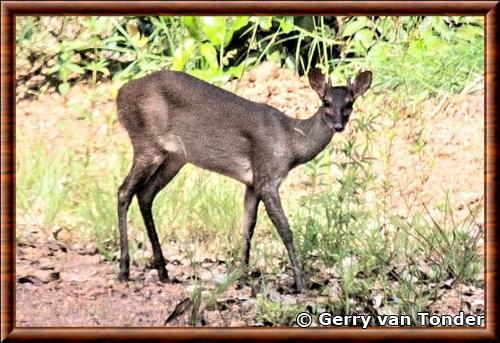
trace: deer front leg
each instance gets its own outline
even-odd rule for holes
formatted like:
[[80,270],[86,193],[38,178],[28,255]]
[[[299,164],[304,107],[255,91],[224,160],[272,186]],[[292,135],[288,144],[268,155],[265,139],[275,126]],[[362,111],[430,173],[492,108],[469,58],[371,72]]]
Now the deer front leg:
[[302,292],[305,288],[305,281],[302,273],[298,265],[295,249],[294,247],[292,233],[287,219],[283,211],[278,190],[278,187],[272,186],[265,186],[260,193],[262,199],[269,217],[276,228],[283,241],[288,253],[292,267],[297,291]]
[[254,231],[256,224],[258,207],[260,200],[254,189],[247,186],[244,201],[244,213],[242,226],[243,232],[242,266],[244,268],[242,269],[247,270],[249,262],[251,241]]

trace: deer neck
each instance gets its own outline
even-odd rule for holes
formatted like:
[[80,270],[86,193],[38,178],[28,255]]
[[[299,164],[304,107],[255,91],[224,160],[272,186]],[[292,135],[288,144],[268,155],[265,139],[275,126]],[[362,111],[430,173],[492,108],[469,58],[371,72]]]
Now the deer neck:
[[292,143],[294,147],[294,152],[296,156],[296,160],[297,164],[302,164],[309,161],[315,157],[328,145],[332,138],[334,131],[327,123],[322,111],[320,109],[315,115],[307,119],[297,121],[295,127],[292,128],[294,130]]

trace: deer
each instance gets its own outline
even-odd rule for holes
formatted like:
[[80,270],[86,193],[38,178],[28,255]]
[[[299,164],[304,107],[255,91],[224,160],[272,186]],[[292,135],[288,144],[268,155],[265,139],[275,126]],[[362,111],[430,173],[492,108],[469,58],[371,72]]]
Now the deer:
[[351,81],[348,77],[346,86],[332,86],[331,82],[318,68],[311,68],[307,75],[310,86],[320,98],[321,104],[316,113],[307,119],[298,119],[289,116],[269,105],[251,101],[183,72],[164,70],[130,81],[120,88],[116,99],[118,120],[127,132],[133,147],[133,162],[129,172],[118,189],[118,224],[120,243],[119,280],[128,282],[130,262],[127,233],[127,212],[133,196],[137,197],[139,207],[152,248],[153,255],[152,266],[156,268],[160,282],[168,282],[168,276],[152,213],[152,205],[156,195],[173,179],[182,167],[188,163],[201,168],[227,176],[244,184],[246,188],[243,201],[244,211],[242,223],[243,241],[241,252],[243,270],[247,270],[249,264],[251,241],[256,224],[259,203],[263,203],[268,216],[283,242],[289,257],[297,293],[305,291],[306,283],[298,262],[291,229],[281,203],[279,188],[283,180],[292,169],[313,159],[328,145],[334,134],[344,130],[352,112],[354,101],[371,87],[372,71],[362,71]]

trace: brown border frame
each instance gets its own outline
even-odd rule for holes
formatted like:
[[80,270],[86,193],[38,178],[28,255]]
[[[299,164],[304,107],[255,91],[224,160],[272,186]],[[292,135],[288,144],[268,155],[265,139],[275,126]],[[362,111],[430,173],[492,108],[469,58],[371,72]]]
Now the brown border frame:
[[[362,341],[370,339],[413,340],[442,340],[451,341],[470,340],[495,341],[499,339],[497,286],[498,276],[497,262],[498,254],[496,203],[497,172],[496,165],[498,157],[497,139],[498,57],[498,34],[497,29],[498,1],[398,1],[310,1],[164,1],[122,2],[116,1],[6,1],[1,3],[1,224],[1,341],[29,341],[48,340],[52,341],[143,340],[183,341],[188,340],[288,340],[292,339]],[[439,328],[405,329],[373,328],[366,330],[351,328],[334,329],[330,328],[303,329],[299,328],[51,328],[15,328],[15,321],[15,161],[15,100],[14,37],[15,15],[145,15],[149,14],[192,15],[206,14],[221,15],[253,14],[312,15],[327,14],[340,15],[483,15],[486,20],[485,51],[485,124],[485,163],[486,223],[485,266],[486,294],[486,328]]]

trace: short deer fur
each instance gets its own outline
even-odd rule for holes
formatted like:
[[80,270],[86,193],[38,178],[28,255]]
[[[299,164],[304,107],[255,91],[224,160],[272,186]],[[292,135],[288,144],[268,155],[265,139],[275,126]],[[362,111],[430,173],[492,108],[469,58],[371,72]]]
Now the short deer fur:
[[328,145],[334,133],[343,131],[351,113],[354,101],[370,87],[372,76],[370,71],[361,72],[352,83],[348,81],[347,86],[332,87],[318,69],[312,69],[308,75],[310,85],[320,97],[322,104],[314,116],[304,120],[291,118],[271,106],[250,101],[182,72],[162,71],[129,82],[120,89],[117,99],[118,118],[129,134],[134,149],[133,166],[118,190],[118,212],[121,254],[119,280],[129,280],[129,259],[126,217],[131,200],[136,195],[152,247],[155,266],[161,281],[168,281],[165,263],[152,215],[152,204],[156,194],[169,183],[186,163],[228,176],[245,184],[242,261],[244,269],[248,266],[251,240],[255,228],[258,205],[262,201],[269,217],[276,228],[286,247],[293,271],[296,289],[303,292],[306,283],[298,264],[290,227],[282,207],[278,188],[291,169],[312,159]]

